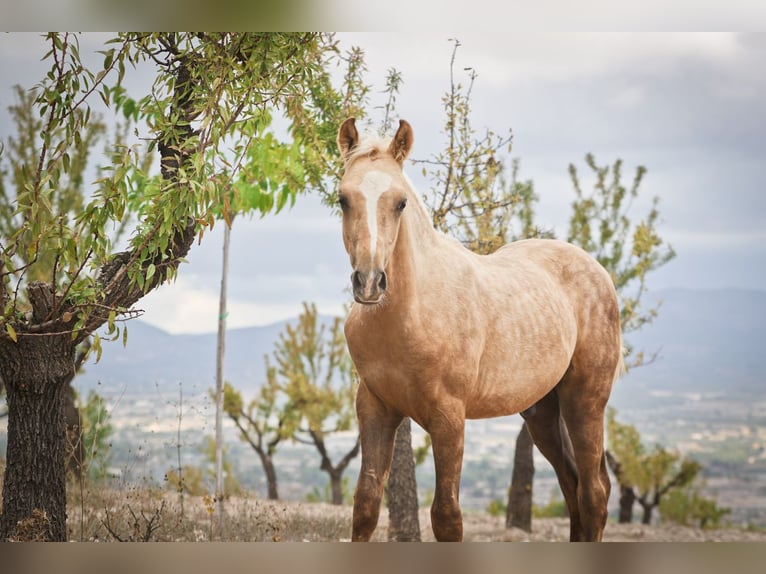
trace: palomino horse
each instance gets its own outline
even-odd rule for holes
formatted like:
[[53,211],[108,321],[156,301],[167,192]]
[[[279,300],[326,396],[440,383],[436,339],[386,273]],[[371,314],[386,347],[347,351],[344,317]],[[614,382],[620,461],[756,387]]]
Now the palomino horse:
[[338,144],[346,165],[337,196],[343,215],[343,239],[353,270],[351,281],[355,302],[345,325],[348,348],[360,377],[356,407],[361,436],[362,462],[354,499],[352,540],[369,540],[377,524],[383,490],[390,468],[396,429],[406,415],[431,435],[437,481],[431,513],[434,536],[441,541],[462,541],[462,521],[459,498],[466,418],[483,418],[522,413],[536,445],[555,469],[570,513],[570,540],[599,541],[606,522],[610,484],[604,457],[604,412],[612,385],[622,366],[620,311],[613,283],[605,269],[579,247],[555,240],[523,240],[505,246],[490,255],[477,255],[434,228],[426,209],[402,168],[414,140],[410,125],[402,120],[393,140],[360,139],[353,117],[340,126]]

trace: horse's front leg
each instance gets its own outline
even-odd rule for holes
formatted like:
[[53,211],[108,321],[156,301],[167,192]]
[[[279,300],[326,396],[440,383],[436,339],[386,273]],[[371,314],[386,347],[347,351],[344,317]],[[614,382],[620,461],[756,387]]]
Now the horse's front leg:
[[432,528],[437,541],[462,541],[463,533],[462,516],[459,504],[459,489],[464,448],[464,436],[465,418],[463,405],[456,403],[452,405],[441,405],[437,413],[429,423],[428,430],[431,436],[436,477],[435,497],[431,507]]
[[396,431],[403,417],[394,413],[367,389],[366,385],[362,382],[357,393],[356,406],[360,434],[362,461],[354,498],[352,530],[352,541],[369,541],[377,525],[384,486],[387,479],[391,464]]

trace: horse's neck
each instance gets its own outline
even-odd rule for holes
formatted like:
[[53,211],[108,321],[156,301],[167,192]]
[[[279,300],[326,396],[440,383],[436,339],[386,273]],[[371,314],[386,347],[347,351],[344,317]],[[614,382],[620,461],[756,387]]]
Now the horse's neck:
[[436,257],[440,242],[444,239],[441,234],[434,229],[432,222],[423,204],[418,200],[418,204],[408,206],[409,211],[403,218],[392,257],[390,273],[393,288],[391,295],[395,303],[407,307],[415,303],[418,295],[418,287],[431,271],[432,266],[440,258]]

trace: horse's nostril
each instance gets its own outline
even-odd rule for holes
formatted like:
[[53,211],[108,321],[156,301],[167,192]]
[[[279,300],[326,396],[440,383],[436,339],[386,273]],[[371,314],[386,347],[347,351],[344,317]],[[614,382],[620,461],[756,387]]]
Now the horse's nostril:
[[361,289],[363,285],[359,271],[354,271],[351,276],[352,286],[355,289]]
[[387,287],[387,277],[385,271],[384,271],[380,273],[380,275],[378,283],[379,288],[381,291],[385,291]]

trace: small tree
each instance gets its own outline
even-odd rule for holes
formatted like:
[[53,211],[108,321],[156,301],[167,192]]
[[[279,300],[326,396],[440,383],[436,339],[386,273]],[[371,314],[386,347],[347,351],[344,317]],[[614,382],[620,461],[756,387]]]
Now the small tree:
[[[615,474],[621,489],[621,500],[620,522],[629,522],[632,518],[632,510],[622,507],[623,503],[632,507],[633,501],[638,501],[643,509],[642,523],[651,524],[653,510],[659,506],[664,496],[671,490],[688,487],[694,481],[701,469],[701,465],[689,457],[682,457],[679,453],[669,451],[660,445],[656,445],[648,450],[642,443],[638,432],[633,425],[620,424],[616,419],[616,412],[613,407],[607,410],[607,426],[609,450],[613,460],[619,461],[619,468]],[[623,495],[623,490],[632,492],[632,496]]]
[[[569,171],[575,194],[567,237],[568,241],[578,245],[590,253],[611,275],[620,300],[622,333],[627,335],[651,323],[658,314],[659,304],[647,309],[642,306],[643,296],[647,290],[647,275],[668,262],[676,256],[673,248],[665,243],[657,229],[660,215],[658,207],[659,197],[652,198],[649,212],[635,224],[629,215],[634,200],[638,197],[640,186],[647,171],[644,166],[638,166],[629,188],[622,184],[622,160],[618,159],[611,165],[599,166],[592,154],[586,154],[585,162],[595,178],[591,192],[587,193],[583,191],[579,174],[574,164],[570,164]],[[656,351],[646,358],[643,351],[634,352],[628,341],[624,341],[627,347],[626,363],[629,368],[641,365],[656,358]]]
[[346,345],[341,318],[337,317],[328,326],[319,320],[315,304],[304,304],[304,311],[299,317],[296,325],[287,325],[275,347],[273,358],[276,363],[272,369],[267,360],[269,375],[286,396],[284,429],[295,441],[314,446],[321,457],[320,469],[329,474],[332,493],[332,503],[343,504],[342,476],[351,460],[359,454],[360,442],[358,434],[352,447],[334,464],[328,451],[327,438],[334,433],[351,430],[355,422],[354,408],[357,383]]
[[295,325],[288,324],[279,337],[271,357],[266,356],[267,380],[246,411],[240,393],[227,384],[224,396],[224,409],[239,429],[241,438],[250,444],[259,456],[267,476],[270,498],[277,498],[276,468],[272,460],[278,444],[286,438],[315,447],[320,456],[320,468],[329,474],[333,504],[343,504],[343,474],[351,460],[358,455],[360,446],[358,435],[352,448],[345,453],[337,463],[333,463],[328,449],[327,438],[334,433],[351,430],[355,421],[354,403],[357,385],[344,337],[341,318],[336,318],[328,325],[320,320],[315,305],[304,303],[304,308]]
[[280,390],[275,377],[272,373],[267,379],[267,383],[260,388],[257,396],[250,402],[246,409],[240,392],[236,390],[227,382],[224,388],[223,409],[239,430],[241,439],[249,444],[258,455],[266,477],[268,497],[272,501],[279,499],[277,474],[274,459],[278,446],[284,439],[289,438],[285,428],[285,420],[288,414],[278,408],[277,401]]
[[[281,142],[270,130],[272,115],[264,109],[257,120],[244,128],[253,130],[247,158],[229,197],[225,199],[221,214],[225,221],[222,256],[222,274],[219,302],[218,336],[216,355],[216,387],[214,392],[216,437],[216,493],[219,521],[223,516],[223,496],[218,495],[223,485],[223,440],[222,419],[225,408],[224,369],[227,305],[228,262],[230,247],[230,234],[234,216],[232,212],[258,212],[262,216],[268,213],[281,211],[288,201],[292,206],[297,194],[310,188],[319,191],[326,202],[332,193],[327,188],[327,172],[336,172],[340,162],[334,148],[334,139],[323,139],[323,134],[330,133],[338,123],[350,115],[360,115],[368,88],[363,82],[364,60],[362,51],[355,48],[350,51],[345,59],[347,69],[340,92],[334,91],[329,73],[317,72],[316,87],[311,91],[307,107],[312,111],[307,115],[300,104],[291,114],[293,121],[292,132],[297,137],[291,142]],[[276,476],[268,446],[256,449],[261,459],[268,480],[269,498],[278,498]]]
[[703,529],[709,528],[714,529],[719,527],[723,518],[732,511],[728,508],[719,507],[715,500],[702,495],[698,486],[692,485],[684,488],[671,489],[662,499],[659,505],[659,509],[662,519],[686,526],[696,526]]

